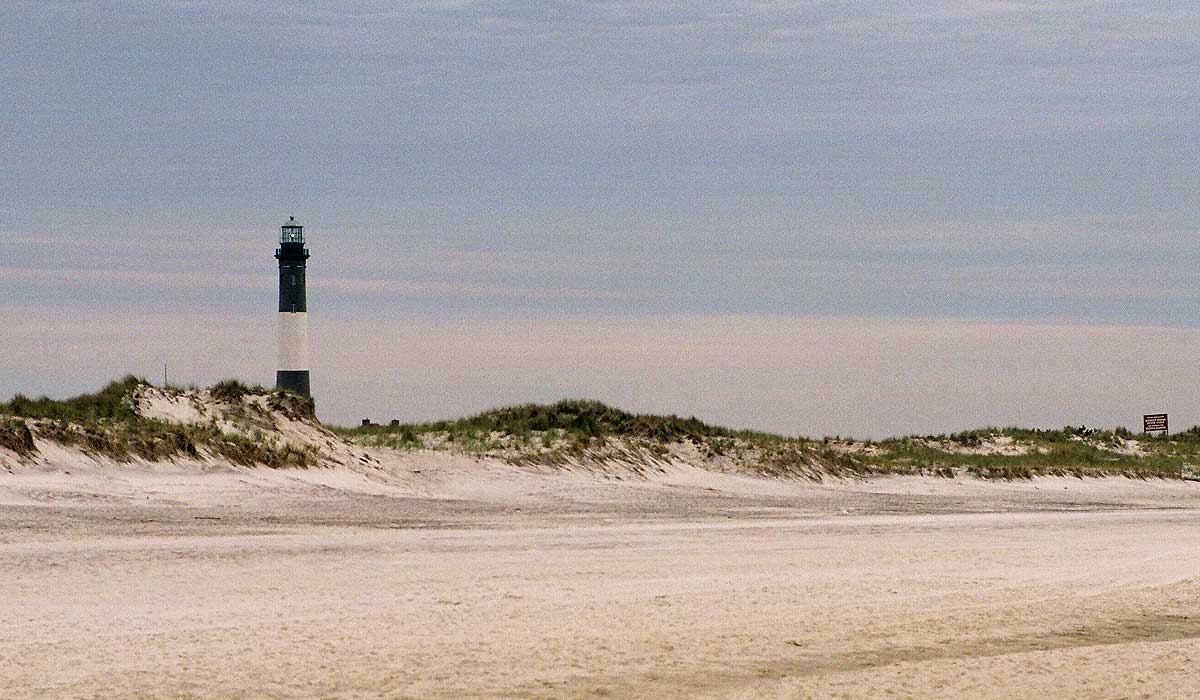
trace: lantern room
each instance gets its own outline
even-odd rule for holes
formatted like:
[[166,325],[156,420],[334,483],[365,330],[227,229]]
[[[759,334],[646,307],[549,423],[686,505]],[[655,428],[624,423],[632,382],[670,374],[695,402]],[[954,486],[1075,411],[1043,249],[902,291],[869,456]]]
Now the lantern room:
[[281,243],[304,243],[303,232],[303,226],[292,217],[288,217],[290,219],[281,226]]

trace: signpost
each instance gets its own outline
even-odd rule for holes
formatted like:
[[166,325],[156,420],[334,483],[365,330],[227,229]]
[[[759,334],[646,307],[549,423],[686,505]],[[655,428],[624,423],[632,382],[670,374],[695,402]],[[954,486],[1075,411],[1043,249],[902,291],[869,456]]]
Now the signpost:
[[1165,412],[1161,414],[1148,414],[1143,416],[1143,433],[1161,432],[1164,437],[1168,435],[1168,416]]

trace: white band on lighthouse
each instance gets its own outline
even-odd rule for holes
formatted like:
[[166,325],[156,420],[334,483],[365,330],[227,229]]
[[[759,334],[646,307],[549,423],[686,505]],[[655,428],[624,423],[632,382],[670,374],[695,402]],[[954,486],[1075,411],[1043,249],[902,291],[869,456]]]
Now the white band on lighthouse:
[[278,365],[277,369],[286,371],[297,370],[309,370],[307,313],[301,312],[280,312],[279,317],[279,330]]

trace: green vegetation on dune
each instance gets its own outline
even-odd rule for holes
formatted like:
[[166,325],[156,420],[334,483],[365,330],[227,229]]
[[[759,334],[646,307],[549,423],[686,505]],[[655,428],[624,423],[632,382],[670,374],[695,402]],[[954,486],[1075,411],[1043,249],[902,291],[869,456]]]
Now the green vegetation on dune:
[[499,433],[510,435],[526,435],[556,431],[566,437],[581,436],[595,437],[612,436],[636,437],[654,440],[671,441],[734,437],[758,440],[783,440],[780,436],[759,432],[733,430],[707,424],[694,417],[683,418],[673,415],[666,416],[634,414],[592,400],[564,400],[553,404],[526,404],[504,407],[463,418],[398,426],[362,426],[346,431],[350,434],[370,435],[401,432],[414,433],[443,432],[457,435]]
[[[318,458],[313,451],[266,439],[223,430],[215,424],[177,424],[143,417],[135,410],[134,397],[139,388],[151,386],[145,380],[129,375],[95,392],[60,400],[43,397],[32,399],[19,394],[0,405],[0,448],[8,449],[25,458],[37,454],[36,440],[41,439],[79,448],[86,453],[122,461],[138,458],[153,461],[181,458],[198,458],[207,453],[240,465],[280,468],[313,466]],[[209,392],[219,401],[238,405],[247,395],[268,395],[268,406],[294,417],[313,417],[313,405],[310,399],[282,392],[271,392],[261,387],[248,387],[234,380],[226,380],[214,386]]]
[[209,393],[215,400],[229,404],[238,405],[246,396],[268,396],[267,402],[270,407],[290,417],[316,420],[314,399],[282,390],[272,390],[260,385],[246,385],[235,379],[226,379],[214,385],[209,389]]
[[1178,478],[1183,468],[1200,463],[1200,427],[1163,439],[1135,436],[1125,429],[1099,430],[1084,427],[1056,429],[989,428],[953,434],[868,441],[829,438],[816,440],[714,426],[695,418],[634,414],[593,401],[570,400],[548,405],[528,404],[501,408],[458,419],[389,426],[373,425],[337,430],[345,438],[367,446],[402,449],[433,448],[497,457],[518,464],[557,466],[599,462],[663,463],[676,458],[699,459],[723,469],[777,476],[916,474],[951,476],[964,473],[986,478],[1027,478],[1039,475],[1162,477]]
[[212,386],[209,390],[210,394],[214,399],[230,403],[239,402],[245,395],[264,395],[272,393],[270,390],[260,385],[247,385],[235,379],[225,379]]
[[136,457],[152,462],[182,458],[199,458],[205,453],[242,466],[265,466],[273,468],[306,468],[314,465],[317,460],[313,451],[223,430],[215,425],[178,424],[149,419],[140,419],[118,422],[104,422],[85,425],[63,421],[52,421],[35,425],[32,429],[37,437],[79,448],[87,454],[106,457],[119,461],[130,461]]
[[344,438],[369,446],[409,449],[434,445],[471,453],[503,456],[520,463],[565,463],[572,457],[602,457],[608,452],[617,460],[629,449],[651,460],[667,458],[666,444],[692,444],[708,456],[721,456],[741,445],[758,447],[808,444],[809,442],[761,432],[729,429],[708,424],[694,417],[666,416],[630,413],[592,400],[564,400],[553,404],[525,404],[505,407],[458,419],[385,426],[373,425],[337,430]]
[[[995,431],[971,431],[969,440],[955,440],[959,436],[896,439],[873,443],[874,451],[860,455],[861,459],[876,464],[902,469],[906,467],[939,467],[963,469],[978,476],[992,478],[1027,478],[1038,475],[1121,475],[1135,477],[1165,476],[1178,477],[1183,467],[1200,461],[1200,444],[1187,440],[1142,438],[1134,443],[1112,431],[1089,431],[1085,437],[1069,428],[1061,430],[1035,431],[1021,429],[1007,429]],[[999,439],[1012,438],[1010,451],[987,451]]]
[[0,414],[25,418],[40,418],[84,422],[104,419],[119,420],[131,420],[137,417],[128,398],[138,386],[149,384],[143,379],[130,375],[121,380],[112,382],[96,393],[87,393],[63,400],[55,400],[44,396],[34,399],[18,394],[6,403],[0,403]]
[[[1176,478],[1200,463],[1200,426],[1163,439],[1133,434],[1126,430],[989,428],[949,434],[867,441],[833,438],[817,440],[715,426],[693,417],[635,414],[589,400],[566,400],[555,403],[509,406],[458,419],[406,424],[333,429],[344,438],[364,446],[406,450],[433,449],[494,457],[519,465],[555,468],[573,467],[654,470],[673,462],[685,462],[711,469],[786,478],[912,474],[1013,479],[1043,475],[1160,477]],[[130,376],[94,392],[62,400],[16,396],[0,405],[0,447],[25,458],[36,455],[38,440],[50,440],[119,460],[217,457],[236,464],[287,467],[312,466],[321,460],[315,450],[291,446],[270,431],[277,417],[316,421],[311,399],[226,379],[207,390],[227,423],[170,423],[140,416],[134,402],[146,381]],[[180,398],[182,389],[156,390]]]

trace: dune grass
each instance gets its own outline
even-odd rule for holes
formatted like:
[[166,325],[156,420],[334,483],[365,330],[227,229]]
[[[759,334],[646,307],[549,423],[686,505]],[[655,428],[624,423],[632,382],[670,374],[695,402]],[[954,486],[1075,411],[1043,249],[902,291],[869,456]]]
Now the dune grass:
[[30,455],[37,451],[33,435],[24,421],[4,418],[0,420],[0,447],[11,451],[22,457]]
[[[79,448],[86,453],[126,462],[136,458],[155,461],[183,458],[201,458],[206,454],[217,456],[235,464],[247,466],[261,465],[276,468],[301,468],[315,465],[319,458],[315,451],[260,437],[254,438],[222,430],[215,425],[182,425],[141,417],[134,408],[134,392],[150,383],[132,375],[108,385],[96,392],[59,400],[43,396],[35,399],[20,395],[0,404],[0,446],[27,458],[37,453],[36,439],[44,439]],[[313,417],[312,400],[284,392],[273,392],[259,386],[247,386],[235,380],[224,380],[209,390],[212,395],[225,403],[240,404],[247,395],[268,395],[268,405],[294,417]]]
[[[1133,477],[1178,477],[1185,465],[1200,460],[1200,444],[1190,441],[1142,439],[1137,442],[1139,454],[1128,454],[1116,450],[1129,442],[1112,431],[1092,431],[1082,434],[1071,428],[1059,430],[1037,431],[1022,429],[1007,429],[992,431],[973,431],[967,436],[932,436],[924,438],[905,438],[874,443],[877,452],[860,455],[864,461],[882,466],[960,469],[987,478],[1027,478],[1039,475],[1121,475]],[[953,451],[943,446],[948,443],[970,448],[981,448],[986,441],[998,437],[1013,437],[1013,444],[1027,449],[1023,454],[976,453]]]
[[633,437],[664,442],[692,441],[696,442],[717,439],[738,439],[764,443],[785,440],[781,436],[755,431],[735,430],[708,424],[694,417],[666,416],[630,413],[593,400],[565,400],[552,404],[524,404],[504,407],[461,418],[393,426],[371,425],[339,430],[346,436],[365,439],[378,438],[382,442],[413,443],[420,434],[445,433],[454,442],[481,440],[483,435],[500,434],[520,439],[553,435],[560,439],[576,442],[592,438],[619,437]]
[[120,380],[112,382],[97,392],[81,394],[75,397],[59,400],[43,396],[35,399],[18,394],[7,402],[0,402],[0,414],[23,418],[32,418],[87,422],[103,419],[118,420],[129,420],[137,418],[129,398],[138,386],[149,384],[143,379],[130,375]]
[[[946,434],[873,441],[789,437],[758,431],[729,429],[689,417],[635,414],[589,400],[568,400],[550,404],[527,404],[505,407],[457,419],[394,425],[373,425],[337,430],[343,437],[364,445],[402,449],[433,448],[500,457],[519,464],[546,465],[627,460],[669,461],[682,444],[693,448],[689,455],[727,467],[773,476],[920,474],[946,476],[968,474],[986,478],[1019,479],[1042,475],[1160,477],[1177,479],[1187,466],[1200,463],[1200,427],[1164,439],[1136,436],[1126,430],[1100,430],[1082,426],[1057,429],[989,428]],[[1020,453],[1004,454],[988,447],[1005,440]]]
[[235,379],[225,379],[212,386],[209,390],[211,396],[216,400],[231,403],[238,403],[247,395],[266,395],[272,393],[272,391],[260,385],[247,385]]
[[[520,464],[555,466],[613,462],[655,465],[678,459],[700,460],[714,467],[782,477],[861,476],[891,474],[973,475],[985,478],[1019,479],[1042,475],[1161,477],[1176,478],[1200,463],[1200,426],[1161,439],[1135,435],[1126,430],[1102,430],[1081,426],[1056,429],[990,428],[946,434],[867,441],[828,438],[817,440],[713,425],[691,416],[635,414],[591,400],[566,400],[551,404],[519,404],[456,419],[420,423],[332,428],[344,438],[363,445],[407,450],[429,448],[493,456]],[[146,381],[130,375],[95,392],[61,400],[16,396],[0,405],[0,447],[27,456],[36,452],[36,439],[50,439],[115,458],[152,460],[217,455],[236,464],[298,467],[315,465],[320,456],[258,435],[228,434],[211,425],[176,425],[143,418],[134,411],[132,396]],[[247,410],[246,396],[266,395],[269,407],[295,419],[315,420],[313,400],[228,379],[213,386],[208,392],[236,416]]]

